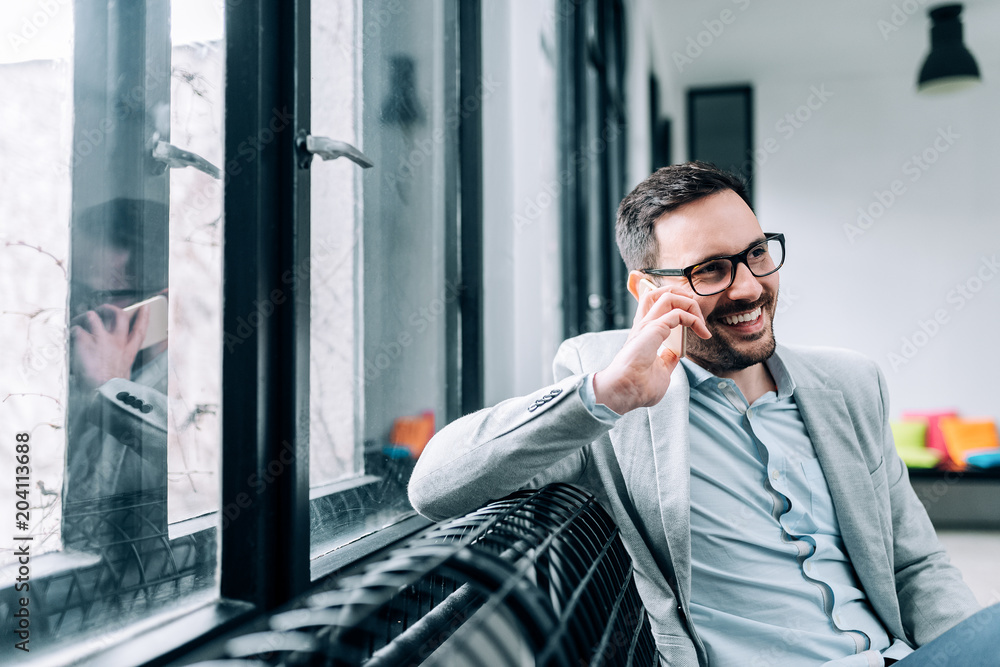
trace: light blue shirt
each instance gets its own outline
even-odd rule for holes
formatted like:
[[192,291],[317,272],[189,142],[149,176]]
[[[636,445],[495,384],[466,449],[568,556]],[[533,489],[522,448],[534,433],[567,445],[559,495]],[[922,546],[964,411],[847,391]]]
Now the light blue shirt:
[[[686,359],[681,361],[690,381],[691,539],[692,563],[690,614],[692,624],[705,645],[711,665],[883,665],[883,655],[899,659],[913,650],[899,640],[893,645],[862,590],[844,547],[828,486],[792,394],[795,384],[777,355],[766,362],[779,391],[764,394],[750,406],[733,380],[719,378]],[[610,423],[619,416],[595,400],[590,377],[580,394],[595,416]]]

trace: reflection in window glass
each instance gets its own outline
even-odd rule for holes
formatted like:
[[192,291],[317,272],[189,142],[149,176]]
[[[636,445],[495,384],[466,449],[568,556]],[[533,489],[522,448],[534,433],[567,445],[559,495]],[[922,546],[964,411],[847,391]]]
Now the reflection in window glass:
[[455,220],[457,196],[454,190],[459,119],[456,80],[457,24],[454,4],[442,2],[402,3],[392,0],[342,0],[312,4],[312,134],[353,143],[375,164],[368,170],[345,160],[312,163],[311,362],[310,431],[313,556],[393,522],[412,511],[406,499],[406,482],[423,442],[447,419],[447,313],[453,309],[462,286],[445,284],[446,231]]
[[[0,627],[9,628],[25,597],[31,606],[30,657],[60,652],[60,663],[96,650],[135,631],[154,612],[175,613],[216,595],[216,515],[218,496],[221,182],[214,165],[222,164],[222,6],[208,12],[162,1],[127,3],[94,0],[50,5],[53,14],[31,32],[31,38],[0,53],[0,80],[8,97],[0,124],[1,180],[7,185],[0,199],[0,301],[0,372],[4,385],[0,420],[11,443],[16,432],[30,434],[30,518],[22,525],[0,525]],[[15,589],[14,537],[27,537],[31,555],[29,588]],[[16,26],[39,17],[37,2],[14,2],[3,5],[3,24]],[[171,44],[170,23],[176,35],[196,22],[198,41]],[[0,484],[14,485],[14,460],[0,458]],[[0,663],[16,651],[11,641],[0,644]],[[14,515],[5,498],[0,511]]]

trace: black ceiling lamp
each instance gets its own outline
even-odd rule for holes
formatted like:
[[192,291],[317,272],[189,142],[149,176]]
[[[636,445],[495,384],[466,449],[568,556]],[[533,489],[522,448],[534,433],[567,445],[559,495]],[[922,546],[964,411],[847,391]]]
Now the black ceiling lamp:
[[921,69],[918,80],[918,91],[924,93],[947,93],[969,87],[981,81],[978,64],[963,42],[963,29],[960,16],[963,7],[960,3],[935,6],[928,11],[932,21],[931,34],[931,49]]

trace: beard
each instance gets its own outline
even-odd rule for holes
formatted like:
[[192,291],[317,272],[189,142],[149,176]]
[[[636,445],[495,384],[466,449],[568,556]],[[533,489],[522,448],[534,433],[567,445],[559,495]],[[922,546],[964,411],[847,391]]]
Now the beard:
[[[716,375],[722,372],[730,372],[743,370],[766,360],[774,354],[776,345],[773,329],[774,315],[777,295],[766,292],[756,301],[750,304],[714,310],[705,321],[713,336],[708,341],[694,335],[688,335],[687,356],[704,368]],[[768,320],[765,327],[751,336],[740,336],[740,350],[731,345],[726,326],[721,319],[732,314],[750,311],[758,307],[762,308],[762,318],[766,312]]]

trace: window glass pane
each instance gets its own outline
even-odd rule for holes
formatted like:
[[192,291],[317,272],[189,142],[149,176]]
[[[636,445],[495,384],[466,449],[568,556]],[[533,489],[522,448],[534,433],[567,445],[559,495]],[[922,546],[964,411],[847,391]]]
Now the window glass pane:
[[423,442],[447,417],[448,321],[462,286],[446,284],[447,231],[457,215],[454,186],[457,163],[457,31],[454,2],[345,1],[312,3],[312,133],[351,143],[361,149],[375,165],[367,170],[344,159],[312,163],[312,205],[311,466],[314,556],[412,513],[406,499],[406,482]]
[[[169,270],[172,344],[169,359],[168,482],[168,516],[171,524],[219,510],[221,370],[221,319],[222,181],[191,167],[169,170],[170,213]],[[211,165],[223,166],[224,47],[221,2],[207,3],[203,0],[173,0],[171,23],[171,143],[206,159]]]
[[[6,454],[0,458],[1,512],[10,519],[0,525],[0,627],[13,628],[26,599],[30,615],[29,654],[67,663],[216,596],[218,476],[221,327],[219,321],[221,182],[212,165],[222,164],[222,3],[78,1],[4,3],[2,24],[21,26],[22,43],[9,39],[0,52],[0,80],[9,99],[0,128],[0,181],[6,185],[0,201],[0,302],[0,375],[4,383],[0,410],[5,452],[14,452],[15,439],[27,440],[25,464]],[[12,641],[2,643],[0,661],[20,653]],[[17,501],[27,504],[22,525],[13,521]],[[8,544],[31,553],[27,567]]]

